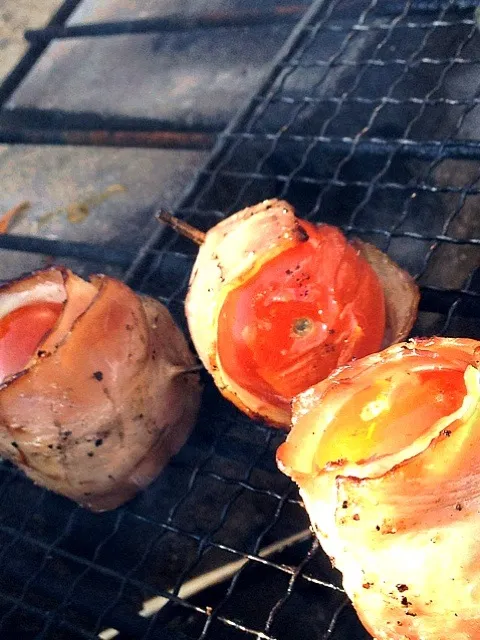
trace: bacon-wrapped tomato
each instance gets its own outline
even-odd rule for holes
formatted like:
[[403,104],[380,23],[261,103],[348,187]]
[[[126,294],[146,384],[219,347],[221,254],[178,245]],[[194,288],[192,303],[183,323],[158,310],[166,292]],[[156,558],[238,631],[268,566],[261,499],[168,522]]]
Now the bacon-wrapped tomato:
[[166,308],[153,299],[138,296],[121,282],[105,276],[94,276],[87,282],[65,269],[51,268],[0,286],[0,454],[13,462],[38,484],[69,497],[95,511],[114,508],[151,482],[187,438],[198,411],[201,390],[193,356]]
[[325,224],[315,225],[297,218],[292,207],[286,201],[269,200],[230,216],[205,234],[192,274],[186,304],[186,313],[192,338],[202,361],[223,394],[249,415],[283,427],[290,426],[290,399],[311,385],[323,379],[336,367],[406,337],[415,319],[418,302],[418,289],[412,279],[384,254],[373,246],[359,241],[349,243],[339,229]]
[[293,402],[293,429],[277,453],[278,466],[299,485],[303,500],[321,544],[343,576],[344,586],[367,630],[381,640],[460,640],[480,637],[480,448],[480,342],[468,339],[433,338],[396,345],[337,370],[329,378],[299,395]]

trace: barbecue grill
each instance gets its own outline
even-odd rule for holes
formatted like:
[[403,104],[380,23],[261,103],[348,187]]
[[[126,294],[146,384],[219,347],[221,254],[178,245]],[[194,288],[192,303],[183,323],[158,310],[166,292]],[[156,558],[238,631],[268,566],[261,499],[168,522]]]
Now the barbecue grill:
[[[67,0],[46,29],[28,33],[31,49],[0,88],[0,104],[6,105],[52,40],[201,29],[250,27],[278,21],[291,33],[279,49],[267,75],[247,104],[221,132],[210,126],[177,127],[156,121],[90,113],[88,117],[60,116],[33,109],[8,109],[0,113],[1,143],[107,145],[179,149],[212,149],[207,161],[175,207],[174,213],[204,231],[225,215],[266,198],[281,197],[290,201],[304,218],[337,224],[349,235],[373,242],[416,277],[423,293],[414,334],[480,337],[480,183],[480,36],[475,16],[476,1],[463,0],[316,0],[308,5],[270,4],[263,10],[230,9],[220,14],[166,18],[151,17],[105,23],[65,24],[80,0]],[[308,528],[308,521],[294,486],[276,470],[273,454],[285,435],[247,419],[221,397],[208,380],[199,423],[187,444],[150,489],[116,511],[96,516],[33,485],[8,463],[0,465],[0,637],[60,639],[99,638],[179,640],[213,638],[217,640],[291,640],[306,637],[319,640],[362,640],[368,638],[342,591],[340,578],[311,535],[265,558],[264,548]],[[135,250],[14,233],[0,237],[0,248],[43,254],[90,268],[120,271],[128,284],[165,302],[184,329],[183,302],[196,248],[160,224]],[[246,560],[232,575],[189,596],[181,588],[193,578],[238,560]],[[156,596],[164,597],[163,606],[148,616],[138,615],[146,601]]]

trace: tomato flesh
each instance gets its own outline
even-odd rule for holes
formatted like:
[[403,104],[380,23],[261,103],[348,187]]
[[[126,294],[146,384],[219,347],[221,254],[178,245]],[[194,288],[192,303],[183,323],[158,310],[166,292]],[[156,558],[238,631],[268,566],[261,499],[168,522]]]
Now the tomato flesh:
[[47,332],[52,329],[64,306],[60,303],[48,302],[39,302],[17,308],[0,320],[0,381],[11,375],[20,371],[25,367]]
[[258,272],[228,294],[221,308],[218,326],[218,353],[223,369],[237,384],[261,399],[279,406],[287,406],[293,396],[328,376],[337,366],[376,351],[380,348],[385,330],[385,307],[382,287],[372,268],[354,249],[338,229],[325,225],[318,226],[302,221],[301,225],[308,235],[308,240],[286,250],[262,266]]
[[466,393],[463,371],[451,370],[429,370],[409,373],[373,381],[372,385],[355,394],[339,411],[324,435],[321,446],[314,460],[320,469],[328,463],[345,459],[358,463],[368,458],[396,452],[406,447],[431,428],[438,420],[455,412],[461,405]]

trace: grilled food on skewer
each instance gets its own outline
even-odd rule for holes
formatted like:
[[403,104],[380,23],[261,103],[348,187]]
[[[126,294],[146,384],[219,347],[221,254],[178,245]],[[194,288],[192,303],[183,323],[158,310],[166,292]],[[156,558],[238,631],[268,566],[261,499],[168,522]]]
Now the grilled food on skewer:
[[230,216],[204,234],[163,212],[158,216],[201,246],[193,269],[186,304],[186,313],[193,341],[203,363],[224,395],[250,416],[287,428],[290,423],[290,402],[292,397],[327,376],[334,368],[406,337],[415,320],[418,303],[418,289],[412,278],[375,247],[357,240],[349,243],[339,229],[325,224],[315,225],[296,217],[294,209],[285,201],[268,200]]
[[279,467],[297,483],[318,538],[334,564],[343,574],[343,585],[367,630],[378,640],[460,640],[480,638],[480,435],[480,342],[470,339],[432,338],[396,345],[337,370],[327,379],[299,395],[293,402],[293,427],[285,443],[277,451]]
[[138,296],[124,284],[107,276],[93,276],[88,283],[65,268],[51,268],[3,285],[0,290],[0,454],[13,462],[37,483],[70,498],[95,511],[115,508],[151,482],[186,440],[197,414],[201,390],[193,356],[166,308],[154,299]]

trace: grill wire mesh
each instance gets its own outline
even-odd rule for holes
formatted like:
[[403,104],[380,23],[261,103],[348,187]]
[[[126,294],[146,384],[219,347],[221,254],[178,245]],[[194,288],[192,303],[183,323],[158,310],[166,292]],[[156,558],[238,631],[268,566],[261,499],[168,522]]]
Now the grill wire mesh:
[[[421,311],[413,334],[480,337],[479,320],[480,170],[480,38],[474,18],[474,3],[438,1],[332,0],[314,3],[277,60],[270,77],[245,110],[223,134],[211,158],[175,213],[204,230],[230,212],[269,197],[284,197],[294,204],[301,216],[342,226],[346,233],[372,241],[417,277],[422,289]],[[306,528],[309,523],[293,486],[275,467],[274,453],[284,436],[248,420],[228,404],[208,381],[200,420],[189,442],[153,486],[128,505],[113,512],[96,516],[31,484],[8,463],[0,467],[0,637],[45,638],[95,638],[108,626],[119,630],[121,638],[179,639],[192,638],[285,640],[297,638],[359,640],[368,638],[342,591],[340,579],[317,544],[310,539],[266,560],[257,554],[263,546]],[[140,252],[127,276],[131,285],[164,301],[184,327],[183,301],[196,247],[163,228]],[[242,557],[250,561],[230,579],[187,600],[175,595],[188,578]],[[143,601],[155,595],[167,596],[170,603],[150,619],[139,616]]]

